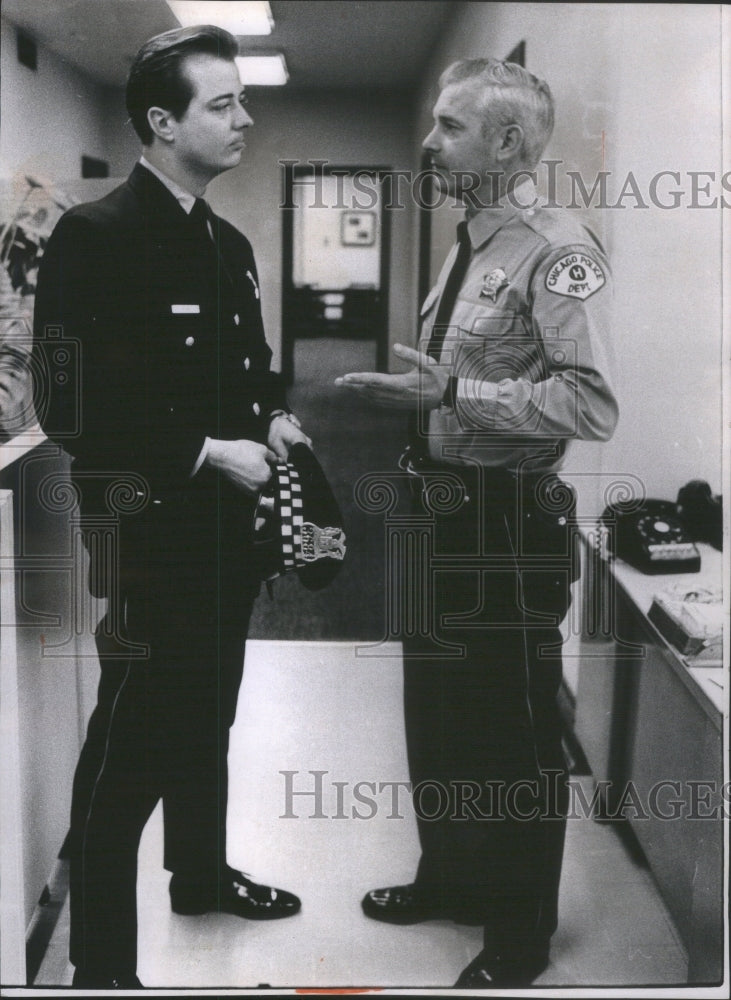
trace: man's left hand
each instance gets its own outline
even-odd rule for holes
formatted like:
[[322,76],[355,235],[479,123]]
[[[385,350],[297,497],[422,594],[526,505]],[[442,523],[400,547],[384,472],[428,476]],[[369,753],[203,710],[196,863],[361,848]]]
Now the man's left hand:
[[394,350],[398,357],[415,365],[410,371],[400,374],[388,374],[373,372],[350,373],[336,379],[334,384],[355,391],[359,395],[379,405],[402,410],[435,409],[440,405],[447,387],[450,371],[448,367],[438,365],[434,359],[423,353],[396,343]]
[[274,417],[270,423],[267,442],[268,446],[276,455],[280,462],[286,462],[288,457],[290,448],[297,443],[303,443],[312,448],[312,441],[301,429],[298,420],[292,415],[281,414]]

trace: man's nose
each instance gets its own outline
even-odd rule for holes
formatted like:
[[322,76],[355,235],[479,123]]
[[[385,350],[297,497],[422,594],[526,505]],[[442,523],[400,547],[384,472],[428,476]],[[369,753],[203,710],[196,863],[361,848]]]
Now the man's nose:
[[438,148],[438,144],[435,133],[436,129],[432,129],[428,135],[424,139],[422,143],[422,148],[426,151],[436,151]]
[[244,129],[254,124],[254,120],[246,110],[244,107],[239,106],[239,114],[235,122],[235,127],[239,129]]

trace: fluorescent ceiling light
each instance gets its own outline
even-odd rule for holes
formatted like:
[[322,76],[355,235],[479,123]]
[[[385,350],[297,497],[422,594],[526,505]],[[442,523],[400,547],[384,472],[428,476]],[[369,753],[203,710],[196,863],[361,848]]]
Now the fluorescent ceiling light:
[[274,53],[266,55],[246,56],[238,56],[236,60],[242,84],[254,86],[273,86],[286,84],[289,78],[285,60],[282,53]]
[[212,24],[223,28],[236,35],[267,35],[271,33],[274,23],[269,3],[265,0],[167,0],[168,5],[179,22],[183,27],[202,24]]

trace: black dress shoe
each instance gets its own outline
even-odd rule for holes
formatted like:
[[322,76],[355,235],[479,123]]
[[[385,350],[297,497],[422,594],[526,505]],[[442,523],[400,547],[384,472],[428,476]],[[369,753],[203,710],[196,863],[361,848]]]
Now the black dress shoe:
[[515,954],[500,954],[494,951],[485,949],[463,970],[455,984],[455,988],[485,989],[496,988],[520,988],[530,985],[548,965],[548,948],[537,948]]
[[407,925],[434,919],[450,919],[463,924],[476,925],[485,922],[482,917],[470,911],[468,906],[447,906],[414,884],[403,885],[372,890],[366,894],[361,903],[364,913],[371,918],[394,924]]
[[144,989],[143,985],[134,973],[121,973],[117,975],[109,973],[95,973],[80,967],[75,970],[72,982],[73,986],[86,989]]
[[183,915],[196,915],[211,911],[231,913],[247,919],[260,920],[272,920],[292,916],[300,910],[301,903],[298,897],[287,891],[255,883],[242,873],[231,870],[227,876],[217,884],[210,885],[189,881],[178,875],[173,875],[169,883],[172,911]]

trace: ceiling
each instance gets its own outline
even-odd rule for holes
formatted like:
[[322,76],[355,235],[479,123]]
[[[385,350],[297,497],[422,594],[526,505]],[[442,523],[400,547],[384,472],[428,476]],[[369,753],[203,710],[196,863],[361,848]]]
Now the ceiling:
[[[290,88],[309,88],[409,90],[416,86],[427,58],[455,9],[453,0],[270,0],[275,26],[271,35],[242,38],[242,54],[273,50],[284,51],[290,74]],[[3,0],[2,16],[96,80],[107,85],[123,87],[133,55],[147,38],[179,25],[164,0]]]

